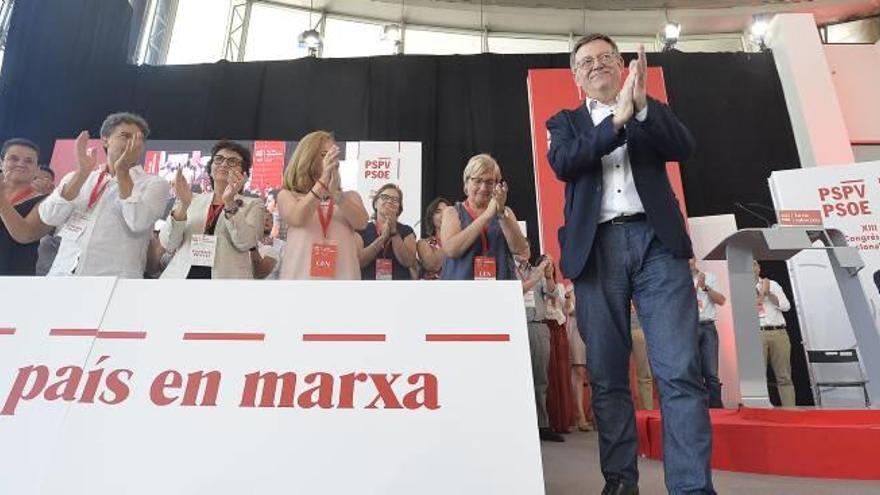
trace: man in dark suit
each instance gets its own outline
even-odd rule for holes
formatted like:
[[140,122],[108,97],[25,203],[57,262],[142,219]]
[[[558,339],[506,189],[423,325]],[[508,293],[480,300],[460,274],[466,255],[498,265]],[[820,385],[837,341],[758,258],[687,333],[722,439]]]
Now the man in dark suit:
[[559,230],[562,271],[575,285],[578,321],[586,343],[593,389],[593,406],[599,434],[601,467],[606,481],[604,494],[638,494],[637,439],[633,405],[628,386],[628,360],[631,352],[630,303],[634,301],[647,341],[649,360],[658,384],[662,415],[664,463],[667,490],[673,494],[714,494],[710,470],[711,434],[706,393],[699,370],[697,304],[688,263],[693,251],[682,217],[666,173],[665,162],[686,160],[695,148],[691,134],[667,106],[646,96],[647,65],[643,47],[630,65],[628,78],[622,83],[624,63],[612,38],[599,34],[582,37],[572,50],[571,61],[575,82],[588,96],[584,106],[559,112],[546,123],[552,139],[548,159],[558,178],[565,182],[565,226]]

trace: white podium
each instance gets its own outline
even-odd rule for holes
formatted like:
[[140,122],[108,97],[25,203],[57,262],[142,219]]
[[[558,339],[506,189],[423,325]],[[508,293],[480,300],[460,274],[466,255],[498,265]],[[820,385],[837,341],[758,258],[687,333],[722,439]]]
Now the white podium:
[[770,405],[767,388],[766,371],[759,335],[759,322],[755,306],[755,283],[752,265],[753,260],[787,260],[803,250],[825,250],[830,259],[836,282],[842,294],[848,317],[852,326],[868,382],[868,392],[872,402],[880,400],[880,336],[870,313],[868,301],[856,273],[865,266],[856,248],[848,246],[845,238],[839,230],[796,226],[776,226],[771,228],[753,228],[740,230],[728,237],[704,257],[705,260],[728,260],[731,308],[733,319],[741,397],[739,402],[747,406],[765,407]]

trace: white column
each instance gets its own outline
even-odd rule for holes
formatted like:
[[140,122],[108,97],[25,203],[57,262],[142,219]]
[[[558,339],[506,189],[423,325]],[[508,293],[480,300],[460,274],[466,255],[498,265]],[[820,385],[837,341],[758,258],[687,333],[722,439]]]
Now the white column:
[[848,133],[819,34],[812,14],[777,14],[771,22],[767,36],[767,46],[772,49],[785,97],[801,162],[802,167],[847,164],[855,161]]

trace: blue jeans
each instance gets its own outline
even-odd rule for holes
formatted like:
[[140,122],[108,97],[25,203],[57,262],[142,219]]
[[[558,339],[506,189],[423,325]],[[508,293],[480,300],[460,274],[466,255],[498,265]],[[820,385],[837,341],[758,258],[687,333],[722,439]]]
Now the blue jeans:
[[718,376],[719,356],[719,340],[717,330],[714,321],[699,322],[699,346],[701,358],[701,367],[703,379],[708,392],[708,403],[710,408],[723,408],[723,404],[721,398],[721,384]]
[[697,332],[697,304],[687,259],[676,258],[663,246],[648,223],[643,221],[616,225],[600,225],[585,269],[575,282],[578,323],[587,348],[593,394],[592,404],[598,427],[601,469],[606,480],[638,484],[637,439],[634,409],[629,387],[628,367],[631,348],[630,323],[630,302],[634,301],[645,334],[649,359],[658,387],[662,415],[664,467],[666,486],[670,494],[714,494],[710,471],[711,432],[704,385],[701,374]]

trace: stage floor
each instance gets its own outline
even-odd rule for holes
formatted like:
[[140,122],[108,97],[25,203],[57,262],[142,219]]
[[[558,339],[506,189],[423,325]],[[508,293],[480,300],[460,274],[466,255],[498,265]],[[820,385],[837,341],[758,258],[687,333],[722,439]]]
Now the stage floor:
[[[599,456],[596,432],[587,433],[577,432],[565,435],[567,442],[558,444],[547,442],[541,442],[546,490],[546,495],[598,495],[604,484],[599,468]],[[856,481],[761,475],[714,470],[712,476],[718,494],[755,495],[880,495],[880,481]],[[666,493],[663,480],[662,464],[658,461],[642,458],[639,463],[640,469],[640,494],[645,495],[662,495]]]

